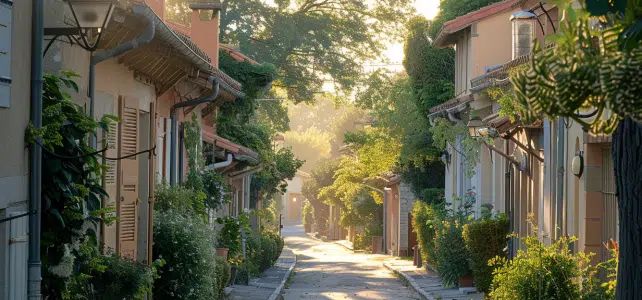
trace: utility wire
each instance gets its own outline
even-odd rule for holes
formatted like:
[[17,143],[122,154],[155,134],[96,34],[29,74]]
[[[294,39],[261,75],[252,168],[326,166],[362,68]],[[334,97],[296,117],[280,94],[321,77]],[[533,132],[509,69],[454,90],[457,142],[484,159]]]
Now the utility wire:
[[108,160],[120,160],[125,159],[146,153],[150,153],[150,156],[156,156],[156,144],[153,148],[146,150],[140,151],[126,156],[120,157],[116,157],[114,158],[105,156],[100,154],[108,150],[108,145],[104,148],[100,150],[93,152],[80,155],[76,156],[63,156],[55,153],[50,150],[42,145],[38,140],[34,143],[39,146],[49,154],[57,158],[65,160],[77,159],[80,158],[95,155],[102,157]]

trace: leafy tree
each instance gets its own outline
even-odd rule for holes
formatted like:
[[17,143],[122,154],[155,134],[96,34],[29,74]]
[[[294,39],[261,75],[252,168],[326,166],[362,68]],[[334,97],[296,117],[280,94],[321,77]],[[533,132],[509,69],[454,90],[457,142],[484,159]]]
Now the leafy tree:
[[433,22],[421,17],[414,17],[407,23],[408,34],[405,40],[404,56],[403,65],[411,80],[411,85],[414,91],[416,104],[423,115],[427,115],[430,108],[451,99],[454,95],[455,61],[455,51],[451,48],[442,49],[433,47],[432,42],[428,35],[428,31],[436,26]]
[[285,134],[285,144],[291,147],[293,152],[298,154],[301,159],[305,160],[305,163],[301,170],[310,171],[317,164],[319,160],[330,158],[332,149],[331,140],[331,135],[327,132],[323,132],[316,128],[310,128],[304,132],[292,131]]
[[[620,299],[638,299],[642,297],[639,283],[642,279],[642,259],[639,255],[639,247],[642,243],[640,235],[642,228],[642,195],[640,187],[642,180],[642,155],[640,151],[642,144],[642,103],[639,98],[641,93],[642,53],[640,46],[628,47],[641,37],[634,34],[640,17],[639,0],[613,1],[614,8],[625,14],[613,14],[610,9],[603,11],[597,10],[598,1],[586,0],[590,13],[601,17],[603,30],[595,30],[590,25],[591,19],[585,12],[573,10],[569,1],[558,1],[558,8],[563,12],[559,32],[551,38],[558,45],[550,51],[541,51],[537,44],[528,68],[514,75],[511,80],[516,90],[516,97],[523,107],[520,114],[526,121],[545,115],[549,118],[565,117],[573,119],[584,126],[585,130],[595,133],[612,133],[613,162],[618,200],[620,246],[616,296]],[[591,109],[596,113],[591,122],[586,115],[578,113],[578,109]],[[630,41],[626,39],[618,39],[618,37],[629,37]],[[605,114],[607,107],[610,112]]]
[[327,0],[306,0],[302,1],[280,0],[270,4],[260,0],[223,0],[222,4],[220,34],[222,41],[239,45],[242,52],[257,60],[272,63],[280,70],[275,86],[285,89],[289,98],[297,101],[313,101],[313,92],[320,90],[327,79],[331,80],[337,91],[347,95],[355,86],[361,75],[363,63],[378,58],[385,49],[385,45],[399,36],[403,29],[402,24],[413,11],[410,0],[379,1]]

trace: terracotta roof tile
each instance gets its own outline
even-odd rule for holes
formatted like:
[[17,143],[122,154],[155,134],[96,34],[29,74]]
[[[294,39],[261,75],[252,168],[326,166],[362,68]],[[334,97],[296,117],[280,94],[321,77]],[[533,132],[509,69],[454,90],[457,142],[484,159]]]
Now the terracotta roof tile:
[[451,34],[459,31],[469,26],[478,21],[506,10],[514,8],[517,0],[505,0],[507,1],[498,2],[484,7],[480,9],[446,22],[444,23],[442,28],[434,42],[434,45],[438,47],[444,47],[450,45],[445,43],[447,36]]

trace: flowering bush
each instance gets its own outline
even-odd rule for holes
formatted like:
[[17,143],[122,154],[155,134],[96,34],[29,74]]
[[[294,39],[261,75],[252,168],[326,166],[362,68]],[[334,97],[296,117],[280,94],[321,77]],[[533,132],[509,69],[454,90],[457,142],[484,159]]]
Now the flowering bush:
[[167,263],[159,270],[161,277],[154,282],[153,293],[155,299],[215,299],[215,292],[216,268],[214,251],[212,247],[213,243],[213,233],[209,226],[200,218],[194,216],[157,212],[155,216],[153,254],[155,258],[163,258]]
[[113,253],[112,254],[102,257],[102,261],[105,266],[104,271],[93,274],[90,281],[93,287],[93,292],[89,299],[111,300],[132,299],[145,299],[146,293],[150,292],[155,278],[159,278],[156,273],[156,268],[164,265],[164,260],[159,260],[154,262],[151,268],[140,262],[134,261],[128,258],[124,258],[117,254]]
[[455,285],[460,277],[469,274],[471,270],[469,259],[470,255],[465,243],[463,236],[463,226],[472,221],[472,207],[475,201],[475,193],[470,189],[463,198],[457,198],[453,201],[460,204],[456,210],[445,209],[444,219],[436,224],[435,233],[435,247],[434,251],[437,262],[436,267],[442,281],[445,285],[450,286]]

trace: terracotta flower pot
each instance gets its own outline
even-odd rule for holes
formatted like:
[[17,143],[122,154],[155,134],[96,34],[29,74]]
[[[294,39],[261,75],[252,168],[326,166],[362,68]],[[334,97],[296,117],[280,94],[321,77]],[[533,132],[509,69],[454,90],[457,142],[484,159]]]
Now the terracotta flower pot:
[[228,257],[228,253],[229,249],[227,248],[217,248],[216,251],[216,256],[224,257],[226,260]]
[[462,276],[458,279],[458,283],[459,287],[473,287],[473,281],[472,274],[469,273],[463,276]]

